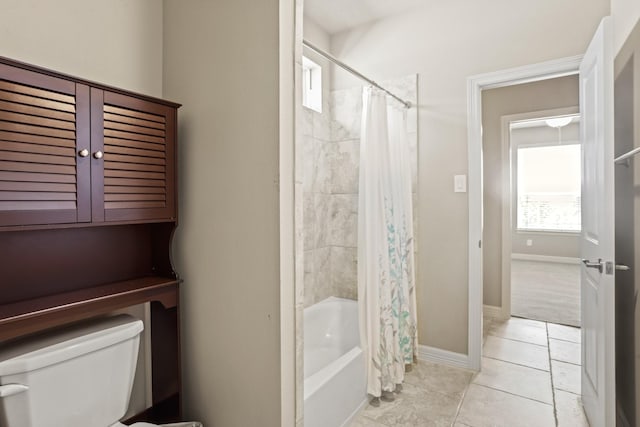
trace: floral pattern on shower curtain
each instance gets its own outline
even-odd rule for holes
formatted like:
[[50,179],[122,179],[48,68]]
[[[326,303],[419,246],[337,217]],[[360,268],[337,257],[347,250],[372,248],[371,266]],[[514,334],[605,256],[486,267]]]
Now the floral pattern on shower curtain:
[[406,111],[387,104],[387,95],[372,88],[365,88],[363,95],[363,114],[360,155],[358,229],[358,292],[361,342],[367,358],[367,392],[377,398],[385,391],[393,391],[404,379],[405,365],[413,363],[417,355],[417,334],[411,179],[408,140],[406,129]]

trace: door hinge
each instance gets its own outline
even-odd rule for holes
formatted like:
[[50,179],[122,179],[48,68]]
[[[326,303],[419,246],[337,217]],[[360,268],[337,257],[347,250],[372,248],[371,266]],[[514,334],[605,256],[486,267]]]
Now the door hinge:
[[481,248],[482,248],[481,241],[480,239],[478,242],[478,247]]

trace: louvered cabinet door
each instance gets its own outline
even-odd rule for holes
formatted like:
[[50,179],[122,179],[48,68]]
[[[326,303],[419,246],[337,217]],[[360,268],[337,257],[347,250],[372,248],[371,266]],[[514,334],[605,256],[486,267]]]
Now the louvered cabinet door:
[[81,157],[89,152],[89,87],[67,80],[29,71],[0,63],[0,226],[36,225],[70,223],[90,221],[90,203],[89,158]]
[[91,142],[92,152],[92,209],[93,221],[170,221],[176,219],[175,196],[175,132],[176,112],[175,108],[124,95],[96,89],[91,89],[92,135]]

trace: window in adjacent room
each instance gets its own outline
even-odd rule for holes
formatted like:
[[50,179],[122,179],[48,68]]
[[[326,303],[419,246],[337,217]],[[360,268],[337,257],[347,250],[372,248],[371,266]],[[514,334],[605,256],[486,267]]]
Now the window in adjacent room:
[[581,163],[580,144],[574,144],[525,146],[517,148],[517,170],[516,175],[517,207],[517,229],[523,231],[577,232],[581,231]]
[[303,88],[303,106],[311,109],[319,113],[322,113],[322,69],[318,64],[303,56],[303,68],[302,72]]

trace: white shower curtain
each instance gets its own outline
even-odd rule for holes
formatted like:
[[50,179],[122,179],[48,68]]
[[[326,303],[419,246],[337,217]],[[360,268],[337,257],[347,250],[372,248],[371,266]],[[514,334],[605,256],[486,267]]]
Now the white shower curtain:
[[358,292],[361,342],[366,355],[367,365],[367,393],[379,398],[383,391],[392,392],[404,379],[405,365],[413,363],[417,355],[416,302],[415,289],[412,200],[410,163],[406,125],[406,111],[387,105],[387,95],[372,88],[365,88],[363,95],[363,114],[360,152],[358,230]]

